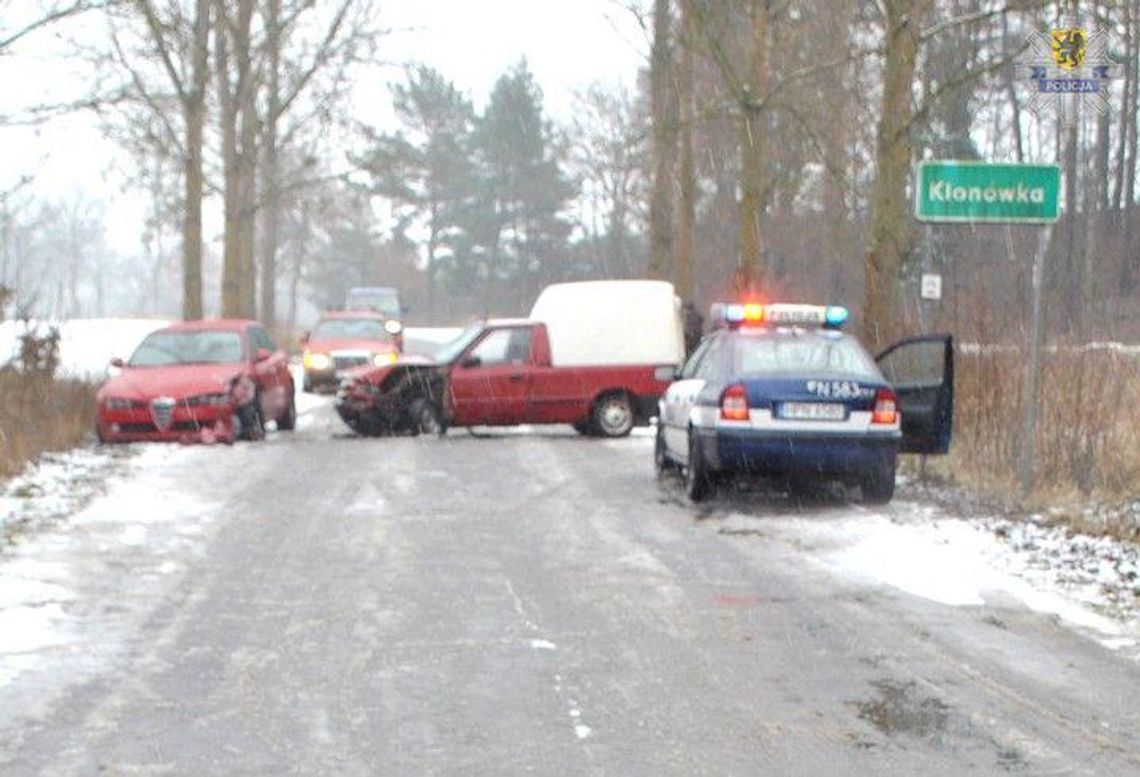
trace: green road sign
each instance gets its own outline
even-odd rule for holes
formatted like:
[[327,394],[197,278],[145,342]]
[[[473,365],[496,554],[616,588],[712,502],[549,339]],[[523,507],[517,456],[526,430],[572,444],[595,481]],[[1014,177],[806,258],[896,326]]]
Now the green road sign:
[[1059,214],[1060,170],[1058,166],[1009,163],[993,163],[962,161],[924,161],[919,164],[916,183],[915,214],[917,219],[930,222],[1047,223],[1057,221]]

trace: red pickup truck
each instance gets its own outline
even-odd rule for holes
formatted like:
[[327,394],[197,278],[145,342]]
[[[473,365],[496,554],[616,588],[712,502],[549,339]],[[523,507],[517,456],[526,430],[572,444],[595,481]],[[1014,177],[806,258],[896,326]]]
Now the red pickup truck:
[[580,433],[616,437],[628,434],[634,425],[645,424],[657,411],[657,402],[674,377],[676,363],[554,366],[547,325],[538,321],[517,320],[489,320],[470,327],[432,358],[400,357],[395,364],[357,371],[342,386],[335,405],[342,419],[357,433],[372,435],[400,431],[440,433],[450,426],[486,426],[528,424],[572,424]]

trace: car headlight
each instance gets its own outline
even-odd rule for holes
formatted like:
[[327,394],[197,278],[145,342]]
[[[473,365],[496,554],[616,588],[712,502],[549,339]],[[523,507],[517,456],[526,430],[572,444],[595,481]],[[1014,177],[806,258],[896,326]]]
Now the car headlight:
[[230,404],[230,396],[225,393],[208,393],[190,397],[186,401],[187,406],[224,406]]
[[135,408],[139,403],[134,400],[118,397],[108,397],[103,400],[104,407],[109,410],[127,410]]
[[385,353],[378,353],[373,356],[373,364],[378,367],[385,366],[396,363],[399,355],[394,352],[387,352]]
[[306,352],[303,357],[303,361],[305,368],[313,370],[328,370],[332,365],[332,361],[329,355],[323,353],[313,352]]
[[387,333],[391,335],[398,335],[403,331],[403,327],[400,321],[394,319],[390,319],[384,322],[384,328]]

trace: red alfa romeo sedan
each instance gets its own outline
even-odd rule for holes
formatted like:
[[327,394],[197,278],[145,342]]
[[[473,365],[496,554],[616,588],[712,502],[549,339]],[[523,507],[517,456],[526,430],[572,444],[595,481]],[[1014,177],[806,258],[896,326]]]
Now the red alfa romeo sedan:
[[145,338],[126,362],[116,358],[111,365],[119,370],[97,392],[97,436],[103,442],[156,441],[233,441],[237,439],[262,439],[266,421],[273,420],[279,430],[293,430],[295,423],[294,385],[286,354],[278,348],[262,324],[248,320],[210,320],[179,323],[153,332]]

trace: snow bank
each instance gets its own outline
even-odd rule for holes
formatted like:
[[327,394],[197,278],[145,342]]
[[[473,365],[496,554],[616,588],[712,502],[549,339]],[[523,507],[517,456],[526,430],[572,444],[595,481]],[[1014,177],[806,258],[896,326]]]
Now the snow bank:
[[6,321],[0,322],[0,362],[6,362],[18,353],[20,336],[30,328],[45,332],[51,326],[58,327],[61,335],[60,348],[60,372],[61,376],[90,380],[100,380],[105,377],[110,360],[115,357],[128,358],[144,337],[155,330],[169,324],[170,320],[156,319],[107,318],[103,319],[76,319],[64,321]]

